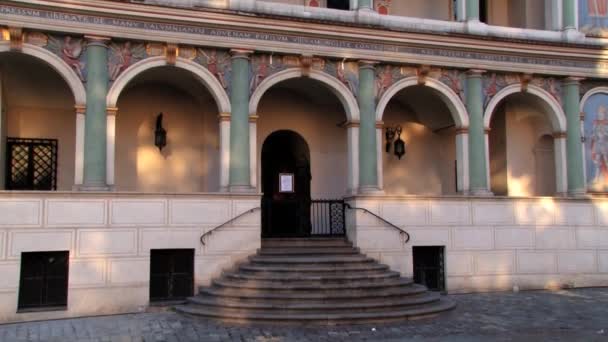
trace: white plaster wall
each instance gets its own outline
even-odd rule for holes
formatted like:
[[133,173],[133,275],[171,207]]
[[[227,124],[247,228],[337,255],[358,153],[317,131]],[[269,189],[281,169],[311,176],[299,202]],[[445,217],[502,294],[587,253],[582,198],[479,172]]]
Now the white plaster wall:
[[[215,232],[206,241],[206,247],[198,239],[206,231],[252,208],[258,207],[260,199],[258,195],[224,195],[218,194],[176,195],[142,195],[126,194],[36,193],[0,193],[0,271],[3,275],[0,280],[0,322],[22,321],[142,311],[149,305],[149,275],[150,249],[190,248],[195,250],[195,290],[202,285],[208,285],[223,269],[252,254],[260,247],[261,226],[259,211],[245,216]],[[70,251],[68,307],[66,311],[16,314],[21,252],[50,251]]]
[[406,276],[412,276],[412,246],[445,246],[447,288],[450,293],[512,290],[515,285],[524,290],[529,289],[600,286],[608,286],[608,233],[605,228],[608,215],[608,199],[579,200],[542,198],[488,198],[359,196],[350,199],[351,204],[371,210],[411,233],[411,241],[406,244],[402,243],[396,230],[387,227],[370,215],[360,212],[349,211],[349,236],[363,252],[382,261]]
[[[217,117],[218,113],[216,104],[206,91],[202,90],[196,97],[169,84],[150,82],[126,90],[121,96],[118,103],[119,110],[116,121],[116,164],[115,175],[116,189],[120,191],[165,192],[206,192],[219,190],[219,125]],[[164,113],[163,125],[167,132],[167,146],[160,152],[154,143],[155,118],[160,112]],[[194,87],[193,91],[200,90]]]
[[[76,118],[73,95],[64,80],[53,70],[48,66],[25,55],[3,54],[0,58],[0,71],[3,76],[3,108],[5,112],[6,135],[10,137],[54,139],[58,139],[57,184],[57,190],[71,190],[74,182],[75,132]],[[0,167],[4,168],[6,164],[2,163]]]
[[258,109],[257,138],[258,174],[258,184],[261,188],[262,165],[261,160],[262,147],[265,140],[271,133],[280,130],[290,130],[298,133],[305,139],[309,146],[311,157],[311,172],[312,176],[311,189],[312,198],[341,198],[346,195],[347,183],[347,133],[345,127],[338,127],[338,124],[343,123],[346,119],[344,110],[340,103],[319,84],[314,81],[313,85],[323,94],[322,98],[317,96],[306,96],[292,90],[283,88],[273,88],[263,97]]

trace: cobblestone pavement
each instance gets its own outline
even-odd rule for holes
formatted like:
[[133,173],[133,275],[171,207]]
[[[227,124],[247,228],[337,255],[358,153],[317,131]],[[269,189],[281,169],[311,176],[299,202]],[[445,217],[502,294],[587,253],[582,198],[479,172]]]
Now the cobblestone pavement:
[[109,341],[243,341],[266,342],[293,341],[491,341],[608,341],[608,288],[600,289],[583,289],[552,292],[542,291],[534,292],[452,295],[448,297],[458,303],[457,309],[438,318],[390,324],[328,327],[310,326],[280,326],[258,325],[248,326],[223,324],[209,320],[185,317],[170,311],[12,324],[0,325],[0,341]]

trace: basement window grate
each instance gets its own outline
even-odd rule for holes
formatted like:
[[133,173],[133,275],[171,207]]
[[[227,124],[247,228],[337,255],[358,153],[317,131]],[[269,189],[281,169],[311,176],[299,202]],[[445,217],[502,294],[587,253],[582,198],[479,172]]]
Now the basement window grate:
[[413,253],[414,277],[414,282],[425,286],[430,290],[444,292],[446,287],[445,284],[445,247],[441,246],[413,246]]
[[69,251],[61,251],[59,252],[24,252],[21,256],[21,263],[20,280],[18,300],[18,310],[23,311],[34,309],[52,309],[56,308],[63,309],[67,308],[68,286]]
[[194,249],[157,249],[151,251],[150,280],[150,301],[155,302],[165,301],[182,300],[193,295],[194,291]]

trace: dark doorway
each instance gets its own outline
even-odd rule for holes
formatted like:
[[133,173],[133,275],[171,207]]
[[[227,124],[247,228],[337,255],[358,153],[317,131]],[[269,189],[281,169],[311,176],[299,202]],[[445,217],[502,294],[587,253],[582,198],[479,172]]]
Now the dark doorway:
[[21,258],[21,268],[18,305],[19,310],[37,309],[41,308],[52,309],[64,309],[67,307],[68,285],[68,274],[69,252],[65,251],[59,252],[23,252]]
[[327,0],[327,8],[343,10],[350,10],[350,0]]
[[150,280],[150,301],[160,301],[181,300],[193,295],[194,285],[194,249],[160,249],[151,251]]
[[444,250],[444,246],[413,246],[413,253],[414,277],[414,282],[418,284],[425,285],[430,291],[445,291],[445,283]]
[[[311,234],[310,210],[311,204],[311,183],[310,154],[307,142],[298,134],[292,131],[283,130],[272,133],[265,141],[262,148],[262,189],[263,193],[262,204],[262,237],[305,237]],[[291,186],[287,183],[292,179]]]

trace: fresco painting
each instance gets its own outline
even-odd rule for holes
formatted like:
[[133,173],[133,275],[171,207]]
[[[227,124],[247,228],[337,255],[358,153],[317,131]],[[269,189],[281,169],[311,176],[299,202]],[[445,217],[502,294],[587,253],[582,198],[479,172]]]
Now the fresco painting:
[[586,176],[588,189],[592,192],[604,192],[608,191],[608,94],[604,93],[599,93],[590,97],[585,104],[584,108],[585,116],[584,124],[585,144],[584,146],[585,152]]
[[586,34],[591,36],[608,37],[608,0],[579,0],[579,24],[580,30]]

